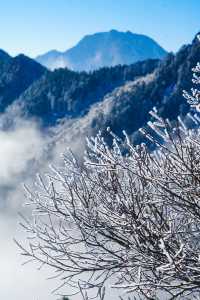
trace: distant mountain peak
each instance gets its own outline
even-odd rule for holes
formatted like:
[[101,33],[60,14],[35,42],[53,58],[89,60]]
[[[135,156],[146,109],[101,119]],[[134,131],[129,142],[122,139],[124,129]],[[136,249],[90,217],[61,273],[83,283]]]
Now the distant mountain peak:
[[157,43],[152,39],[147,36],[133,33],[130,31],[122,32],[112,28],[109,32],[100,32],[84,36],[75,46],[64,52],[60,52],[55,50],[50,51],[43,55],[38,56],[36,60],[43,65],[50,69],[53,69],[61,67],[67,67],[76,71],[89,71],[101,68],[107,66],[114,66],[120,64],[129,64],[148,59],[161,59],[168,53]]
[[[122,33],[122,32],[119,31],[115,29],[111,29],[109,32],[109,34],[114,35]],[[105,31],[105,33],[106,33],[106,32]]]

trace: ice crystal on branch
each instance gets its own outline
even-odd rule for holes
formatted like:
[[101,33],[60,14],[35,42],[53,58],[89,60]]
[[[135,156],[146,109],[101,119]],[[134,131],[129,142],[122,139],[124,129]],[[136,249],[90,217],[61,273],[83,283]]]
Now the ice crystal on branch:
[[[183,96],[185,97],[187,101],[191,106],[196,108],[198,112],[199,110],[200,112],[200,91],[196,88],[192,88],[191,91],[191,93],[188,93],[188,92],[184,90],[183,92]],[[198,62],[196,66],[197,67],[192,68],[193,76],[192,82],[197,85],[200,85],[200,63]],[[200,35],[197,35],[197,37],[199,40],[200,42]]]
[[43,264],[48,264],[56,269],[61,278],[65,278],[64,283],[79,287],[83,290],[96,289],[98,295],[108,280],[112,287],[130,293],[141,294],[156,299],[156,295],[165,290],[170,295],[190,292],[199,289],[198,278],[200,274],[200,263],[199,259],[200,251],[199,235],[200,217],[200,181],[199,177],[200,163],[200,139],[189,136],[183,140],[175,140],[169,135],[168,140],[172,139],[173,143],[168,148],[165,144],[155,152],[149,152],[145,144],[134,148],[126,136],[124,143],[113,140],[113,147],[108,147],[100,133],[96,138],[88,139],[88,149],[84,165],[79,165],[72,155],[65,156],[65,168],[61,170],[55,170],[55,174],[48,177],[46,183],[40,177],[38,189],[29,196],[34,209],[34,223],[28,222],[24,225],[31,236],[31,241],[29,249],[23,249],[26,256],[32,257]]

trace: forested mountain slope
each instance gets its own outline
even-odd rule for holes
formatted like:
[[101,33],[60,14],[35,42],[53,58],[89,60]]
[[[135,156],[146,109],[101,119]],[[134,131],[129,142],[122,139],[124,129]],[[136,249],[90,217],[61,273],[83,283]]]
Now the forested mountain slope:
[[141,135],[137,133],[139,128],[144,126],[150,119],[149,111],[156,106],[160,115],[175,121],[178,115],[184,117],[190,109],[182,94],[183,89],[190,90],[192,84],[191,80],[192,76],[192,69],[200,59],[200,45],[195,37],[191,45],[183,46],[176,55],[170,54],[164,60],[160,62],[157,68],[150,74],[145,75],[128,82],[117,88],[112,93],[105,95],[104,99],[91,107],[90,111],[83,117],[78,119],[74,123],[70,124],[70,129],[65,124],[63,128],[64,135],[67,127],[73,137],[85,134],[96,134],[100,128],[104,132],[108,126],[120,136],[123,129],[132,137],[134,143],[139,143],[141,140]]
[[[200,59],[200,46],[196,37],[191,44],[183,46],[177,54],[168,54],[166,58],[162,60],[147,60],[130,65],[119,66],[103,68],[89,73],[83,72],[75,72],[68,69],[59,69],[52,72],[46,72],[38,66],[40,71],[43,75],[32,83],[14,102],[8,109],[12,112],[10,119],[14,119],[17,111],[22,116],[26,118],[34,117],[44,127],[53,127],[61,121],[63,123],[67,122],[60,130],[65,130],[70,123],[71,131],[75,134],[79,132],[83,135],[87,132],[94,133],[100,129],[104,131],[108,126],[119,135],[124,128],[131,135],[136,143],[140,141],[138,134],[138,129],[146,124],[150,118],[148,111],[155,105],[161,115],[170,119],[176,119],[178,115],[185,116],[189,109],[188,105],[182,95],[182,89],[190,90],[191,86],[192,68]],[[20,55],[20,62],[22,58],[28,60]],[[69,130],[64,133],[70,135]],[[32,61],[28,64],[33,65]],[[29,82],[32,80],[27,77]]]
[[60,118],[66,117],[64,118],[78,117],[82,116],[90,109],[91,105],[102,100],[105,95],[113,91],[116,87],[123,86],[126,82],[131,81],[139,77],[153,72],[160,62],[157,60],[146,60],[148,61],[139,62],[129,66],[118,66],[110,68],[105,68],[89,73],[83,72],[79,73],[71,71],[67,69],[60,69],[47,73],[29,87],[19,98],[17,102],[21,107],[26,116],[33,116],[39,118],[46,127],[52,125]]
[[25,91],[34,81],[38,79],[46,72],[46,68],[45,68],[38,63],[22,54],[15,57],[14,58],[10,56],[2,50],[0,50],[0,113],[4,112],[8,105],[12,103],[15,99],[19,97],[21,93]]

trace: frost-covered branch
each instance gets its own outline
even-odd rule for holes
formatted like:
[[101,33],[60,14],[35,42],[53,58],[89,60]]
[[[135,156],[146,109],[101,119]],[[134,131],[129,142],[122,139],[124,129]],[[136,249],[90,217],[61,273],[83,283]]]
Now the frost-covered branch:
[[[200,144],[199,115],[189,113],[187,117],[195,124],[194,129],[188,130],[183,119],[179,117],[176,128],[168,120],[164,120],[157,115],[157,111],[154,108],[151,114],[154,121],[149,122],[149,127],[155,132],[153,136],[144,129],[140,130],[158,147],[152,152],[145,145],[133,146],[125,132],[123,141],[111,134],[114,138],[111,146],[107,144],[100,132],[96,137],[88,139],[88,148],[83,162],[78,162],[71,152],[65,155],[63,168],[52,167],[52,173],[43,178],[39,175],[35,191],[30,191],[27,187],[27,201],[33,208],[33,218],[29,220],[23,219],[22,226],[27,231],[28,247],[18,243],[23,253],[27,258],[52,267],[65,286],[76,293],[80,292],[83,298],[98,297],[103,300],[105,293],[105,287],[109,288],[118,289],[122,296],[126,294],[139,299],[161,299],[164,293],[167,299],[198,297],[200,290]],[[197,106],[199,99],[196,92],[186,96],[190,104]],[[199,76],[194,75],[194,82],[199,84]],[[200,70],[199,63],[194,71],[197,75]]]

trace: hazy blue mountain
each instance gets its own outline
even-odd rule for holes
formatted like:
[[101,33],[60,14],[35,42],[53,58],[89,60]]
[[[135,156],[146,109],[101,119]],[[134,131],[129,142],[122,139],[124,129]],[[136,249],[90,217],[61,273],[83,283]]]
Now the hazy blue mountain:
[[162,58],[166,55],[166,51],[153,40],[147,36],[133,33],[129,31],[125,32],[120,32],[116,30],[112,30],[108,32],[101,32],[86,36],[74,47],[64,52],[59,52],[55,50],[49,52],[36,58],[38,62],[50,69],[53,69],[61,67],[67,67],[70,69],[77,71],[89,71],[106,66],[114,66],[120,64],[129,64],[148,59],[158,59]]
[[63,53],[56,50],[51,50],[43,55],[39,55],[36,59],[36,61],[50,69],[53,70],[57,68],[61,68],[66,67],[66,64],[64,60],[63,59]]
[[47,68],[45,68],[35,61],[21,54],[13,58],[6,53],[2,50],[0,50],[0,112],[3,112],[7,107],[9,105],[36,80],[43,75]]

